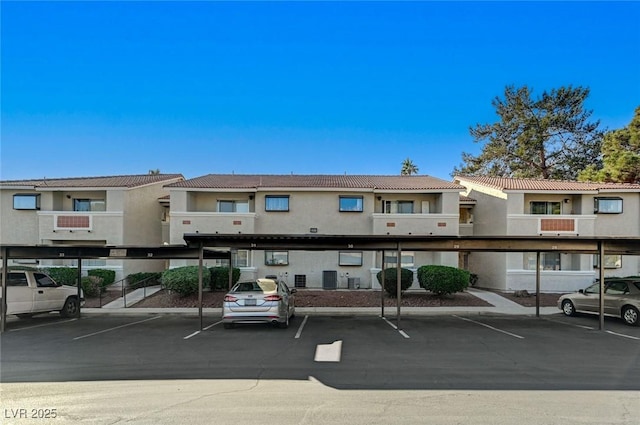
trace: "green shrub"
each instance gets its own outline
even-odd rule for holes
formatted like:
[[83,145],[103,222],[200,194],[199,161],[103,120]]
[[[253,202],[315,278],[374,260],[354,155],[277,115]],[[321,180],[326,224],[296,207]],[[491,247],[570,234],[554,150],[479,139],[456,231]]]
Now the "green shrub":
[[[385,275],[384,279],[385,281],[383,286],[388,295],[394,299],[397,295],[397,268],[391,268],[389,269],[385,269],[384,273]],[[410,269],[402,268],[401,271],[401,290],[403,291],[407,289],[412,285],[413,279],[413,273]],[[382,270],[377,275],[377,279],[379,283],[382,283]]]
[[114,270],[100,269],[93,269],[88,271],[88,276],[94,276],[102,278],[102,286],[105,287],[111,285],[115,282],[116,273]]
[[82,288],[85,297],[97,297],[100,293],[104,291],[104,282],[101,277],[95,276],[84,276],[81,280]]
[[[211,274],[211,282],[210,286],[212,291],[215,290],[227,290],[229,287],[229,268],[225,266],[223,267],[213,267],[209,269]],[[232,273],[232,286],[237,283],[240,277],[241,272],[239,268],[233,268]]]
[[141,272],[128,275],[127,280],[128,286],[133,289],[142,288],[140,287],[159,285],[161,281],[162,273],[160,272]]
[[66,285],[75,286],[78,274],[78,269],[69,267],[53,267],[44,270],[53,280],[60,284]]
[[453,267],[436,265],[425,265],[418,268],[418,280],[421,287],[438,295],[445,295],[463,291],[468,287],[470,279],[470,272]]
[[[198,292],[198,280],[199,266],[187,266],[166,270],[162,275],[162,284],[168,289],[174,291],[183,296],[187,296]],[[202,268],[203,287],[210,285],[210,271],[206,268]]]

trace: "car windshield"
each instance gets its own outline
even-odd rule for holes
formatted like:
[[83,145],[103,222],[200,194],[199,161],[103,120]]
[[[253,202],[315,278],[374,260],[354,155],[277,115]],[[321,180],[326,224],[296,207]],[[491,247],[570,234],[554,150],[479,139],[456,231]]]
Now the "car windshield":
[[593,293],[598,294],[600,290],[599,287],[600,286],[599,283],[595,283],[585,289],[584,292],[587,293]]

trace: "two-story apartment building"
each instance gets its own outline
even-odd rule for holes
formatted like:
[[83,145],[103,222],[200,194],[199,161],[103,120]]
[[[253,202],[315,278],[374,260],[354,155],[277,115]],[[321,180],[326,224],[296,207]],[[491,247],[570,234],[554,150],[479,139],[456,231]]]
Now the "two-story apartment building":
[[[0,181],[0,244],[34,244],[160,245],[162,241],[162,229],[163,209],[157,200],[165,195],[164,185],[184,180],[181,174],[137,175],[5,181]],[[132,260],[105,260],[83,260],[83,268],[108,268],[116,271],[116,278],[121,279],[131,273],[139,271],[162,270],[165,266],[163,261],[145,260],[141,262]],[[76,266],[77,259],[42,260],[39,266]]]
[[[320,235],[459,235],[461,226],[469,233],[474,200],[466,198],[464,204],[464,219],[461,225],[460,192],[465,188],[457,184],[428,176],[320,175],[256,175],[213,174],[165,185],[170,194],[170,219],[168,244],[181,244],[185,233],[257,234]],[[379,288],[375,275],[382,267],[382,253],[362,252],[238,251],[234,261],[241,269],[245,278],[275,275],[299,287],[332,288]],[[402,266],[414,269],[425,264],[459,265],[458,254],[454,252],[402,252]],[[391,252],[385,254],[387,266],[395,266],[397,253]],[[172,266],[185,265],[184,261],[173,261]]]
[[[546,180],[458,176],[453,180],[467,189],[463,194],[477,200],[473,212],[473,234],[487,236],[523,236],[546,235],[571,236],[640,236],[640,185]],[[474,252],[469,255],[469,270],[479,275],[479,285],[504,290],[535,290],[536,253],[484,253]],[[583,288],[595,278],[601,265],[598,256],[552,252],[541,253],[541,285],[544,292],[566,292]],[[623,276],[640,274],[640,259],[636,256],[617,256],[606,256],[604,260],[605,274],[609,276]]]

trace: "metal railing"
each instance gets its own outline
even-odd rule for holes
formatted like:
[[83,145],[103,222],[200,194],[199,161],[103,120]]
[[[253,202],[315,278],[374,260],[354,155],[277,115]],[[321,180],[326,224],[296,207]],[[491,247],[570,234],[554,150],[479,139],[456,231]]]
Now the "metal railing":
[[[127,306],[127,292],[131,292],[138,289],[142,286],[143,292],[143,299],[147,297],[147,289],[148,283],[152,281],[156,281],[156,276],[150,276],[142,280],[135,282],[135,288],[132,289],[130,285],[126,285],[130,277],[126,277],[109,285],[115,287],[120,286],[120,292],[123,303],[124,308],[128,307]],[[99,308],[103,308],[103,292],[101,289],[99,292]]]

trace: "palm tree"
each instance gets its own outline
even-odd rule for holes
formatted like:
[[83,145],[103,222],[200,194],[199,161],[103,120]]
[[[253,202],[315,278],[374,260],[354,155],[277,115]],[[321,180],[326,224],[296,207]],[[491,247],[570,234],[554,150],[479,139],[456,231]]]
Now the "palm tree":
[[417,174],[419,170],[418,168],[412,161],[408,156],[402,163],[401,175],[408,175]]

